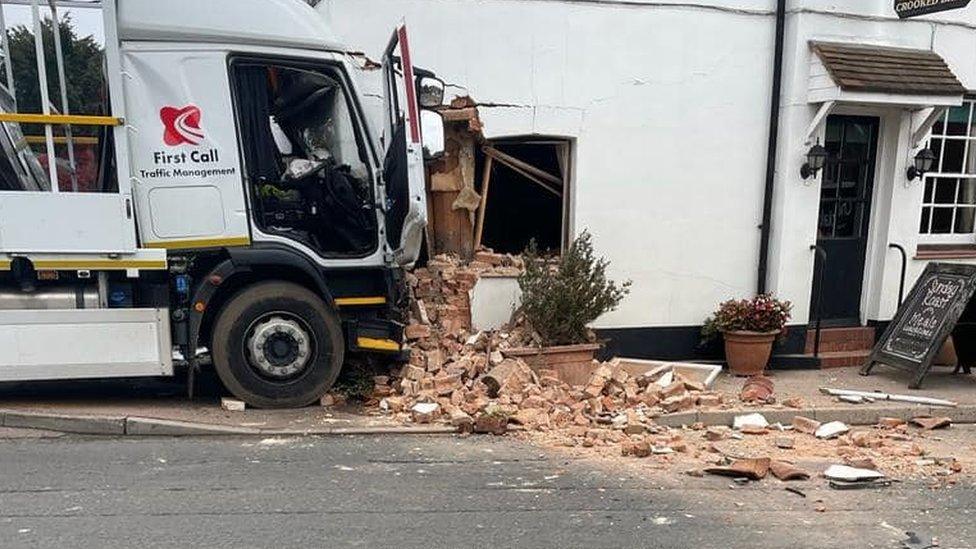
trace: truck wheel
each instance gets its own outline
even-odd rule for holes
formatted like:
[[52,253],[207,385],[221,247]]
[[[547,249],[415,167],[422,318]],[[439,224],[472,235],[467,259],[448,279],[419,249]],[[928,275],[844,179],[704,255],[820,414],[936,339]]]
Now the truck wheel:
[[253,406],[263,408],[284,408],[305,406],[315,401],[329,389],[338,377],[343,361],[344,347],[339,319],[316,294],[294,283],[276,281],[256,284],[245,288],[229,300],[217,318],[213,331],[211,349],[215,369],[226,388],[238,398]]

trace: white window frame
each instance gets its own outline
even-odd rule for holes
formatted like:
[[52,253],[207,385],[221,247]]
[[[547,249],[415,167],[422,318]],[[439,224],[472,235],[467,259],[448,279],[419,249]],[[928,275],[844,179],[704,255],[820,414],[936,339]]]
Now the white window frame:
[[[942,167],[945,155],[946,143],[950,141],[964,141],[962,164],[963,170],[970,162],[969,154],[976,154],[976,134],[974,126],[976,122],[976,96],[966,95],[964,105],[969,106],[967,131],[960,135],[946,135],[948,119],[951,109],[947,109],[941,120],[942,126],[942,134],[930,133],[926,144],[931,149],[933,137],[941,141],[937,164],[922,179],[922,207],[919,214],[923,216],[926,210],[930,210],[928,231],[931,231],[935,208],[953,208],[951,227],[955,228],[956,216],[960,209],[971,208],[976,212],[976,204],[960,203],[961,180],[976,181],[976,170],[971,173],[944,172]],[[973,232],[937,234],[919,230],[919,244],[976,244],[976,225]],[[957,179],[955,194],[955,202],[951,204],[935,203],[937,189],[933,188],[931,202],[925,194],[926,186],[936,179]]]

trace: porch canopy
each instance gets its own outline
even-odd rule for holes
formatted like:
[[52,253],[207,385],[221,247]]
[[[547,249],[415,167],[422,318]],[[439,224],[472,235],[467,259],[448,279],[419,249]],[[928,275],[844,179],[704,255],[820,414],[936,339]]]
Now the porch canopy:
[[822,105],[810,127],[808,138],[836,104],[868,104],[901,107],[913,110],[930,109],[925,121],[914,130],[915,135],[926,133],[948,107],[962,105],[966,89],[941,56],[934,51],[877,46],[863,44],[811,41],[810,46],[815,55],[811,55],[808,87],[808,103]]

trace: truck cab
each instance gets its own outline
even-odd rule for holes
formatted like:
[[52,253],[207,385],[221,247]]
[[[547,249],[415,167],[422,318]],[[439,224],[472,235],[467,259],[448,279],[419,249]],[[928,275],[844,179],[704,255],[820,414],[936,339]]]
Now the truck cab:
[[[442,102],[444,85],[433,76],[415,77],[406,27],[395,29],[380,65],[367,67],[383,76],[384,113],[379,125],[368,120],[358,83],[363,69],[332,36],[321,17],[302,0],[108,0],[101,3],[105,22],[106,77],[111,111],[103,117],[71,117],[65,113],[1,113],[0,121],[12,131],[21,122],[44,122],[47,139],[63,123],[99,123],[105,159],[96,193],[60,189],[56,163],[49,163],[50,189],[0,190],[0,268],[5,268],[0,306],[0,342],[10,333],[11,357],[0,358],[0,380],[53,379],[173,374],[173,346],[194,371],[201,357],[209,357],[225,386],[237,397],[259,407],[296,407],[317,400],[334,382],[349,353],[377,353],[395,359],[405,355],[402,332],[406,302],[402,271],[419,257],[426,222],[425,159],[443,149],[443,126],[433,108]],[[67,345],[56,353],[39,348],[39,331]]]

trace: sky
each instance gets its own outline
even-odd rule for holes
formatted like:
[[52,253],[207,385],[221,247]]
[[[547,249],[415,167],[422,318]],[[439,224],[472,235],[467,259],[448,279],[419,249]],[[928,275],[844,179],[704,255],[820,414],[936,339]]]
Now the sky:
[[[104,44],[104,37],[101,10],[88,8],[59,8],[59,15],[62,20],[66,13],[71,15],[77,34],[82,37],[92,35],[99,44]],[[31,7],[19,5],[3,5],[5,20],[7,28],[21,25],[32,27]],[[41,10],[41,17],[50,16],[50,10],[42,5]]]

